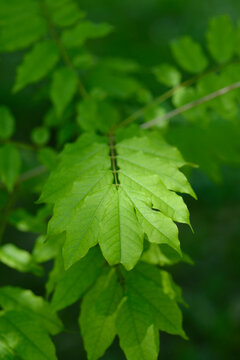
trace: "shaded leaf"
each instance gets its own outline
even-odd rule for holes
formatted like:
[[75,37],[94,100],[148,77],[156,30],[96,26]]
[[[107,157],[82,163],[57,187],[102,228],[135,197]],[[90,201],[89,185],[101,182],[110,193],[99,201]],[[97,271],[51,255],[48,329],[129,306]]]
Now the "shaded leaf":
[[8,346],[13,349],[20,358],[26,360],[56,360],[56,358],[54,346],[49,337],[42,327],[28,314],[24,312],[12,310],[2,313],[0,317],[0,331],[2,336],[5,340]]
[[30,83],[34,83],[40,80],[48,74],[55,66],[59,59],[59,55],[57,47],[53,42],[49,40],[45,40],[45,41],[38,43],[24,56],[23,61],[19,66],[17,70],[17,75],[14,87],[14,91],[16,92],[20,90]]
[[34,318],[36,322],[40,322],[47,331],[52,334],[56,334],[63,329],[63,325],[58,317],[49,304],[39,296],[37,296],[29,290],[22,289],[15,287],[7,286],[0,288],[0,304],[4,310],[16,310],[24,314],[31,314]]

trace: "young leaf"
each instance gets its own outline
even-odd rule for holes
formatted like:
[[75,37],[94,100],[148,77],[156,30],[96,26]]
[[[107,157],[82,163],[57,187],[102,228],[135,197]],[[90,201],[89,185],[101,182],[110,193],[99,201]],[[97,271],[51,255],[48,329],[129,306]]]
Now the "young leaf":
[[81,331],[83,338],[84,344],[88,354],[88,360],[96,360],[100,358],[111,344],[116,335],[115,322],[117,311],[117,309],[122,297],[122,289],[118,281],[115,270],[111,269],[106,271],[97,281],[95,285],[91,289],[84,297],[81,306],[81,312],[79,320]]
[[176,40],[171,43],[171,48],[173,55],[178,63],[182,68],[188,72],[193,73],[199,73],[203,71],[207,66],[208,62],[206,57],[202,50],[201,46],[190,37],[189,36],[185,36]]
[[[84,135],[74,144],[68,145],[62,154],[60,164],[53,172],[44,190],[40,200],[55,203],[54,215],[49,223],[48,234],[56,234],[66,231],[66,239],[63,249],[63,255],[66,268],[68,268],[85,255],[89,249],[99,242],[104,255],[110,264],[122,263],[128,269],[132,268],[141,256],[143,245],[143,233],[147,234],[150,242],[168,244],[181,253],[179,244],[177,228],[173,221],[189,223],[189,214],[182,198],[173,191],[189,193],[194,196],[194,192],[184,176],[178,169],[185,163],[178,151],[166,144],[160,135],[151,134],[151,138],[146,136],[124,140],[115,146],[110,142],[110,148],[104,143],[92,143],[92,137]],[[117,157],[114,156],[113,151],[117,153]],[[111,164],[114,168],[111,174]]]
[[62,68],[58,70],[53,74],[53,79],[50,90],[50,96],[53,103],[55,107],[57,115],[60,117],[64,111],[71,101],[75,93],[77,86],[78,79],[76,74],[74,70],[67,68]]
[[86,40],[94,38],[98,38],[103,37],[107,35],[113,30],[112,26],[106,23],[93,24],[95,23],[88,21],[83,21],[78,24],[73,28],[64,31],[62,36],[62,40],[65,46],[69,48],[72,48],[77,47],[84,44]]
[[221,15],[221,16],[210,19],[209,27],[208,31],[206,35],[207,39],[208,48],[211,54],[215,61],[222,63],[226,62],[233,56],[235,49],[235,34],[234,30],[233,25],[229,17],[225,15]]
[[18,356],[22,359],[27,360],[57,360],[55,352],[54,346],[49,337],[45,331],[34,318],[27,313],[15,310],[5,312],[1,313],[0,318],[0,332],[2,336],[5,340],[8,346],[15,351]]
[[21,167],[21,158],[18,149],[14,146],[9,144],[1,146],[0,149],[0,177],[2,181],[6,186],[9,191],[12,191],[19,175]]
[[8,266],[21,272],[31,272],[36,275],[39,276],[43,275],[43,271],[42,267],[41,267],[35,263],[30,253],[25,250],[23,250],[19,248],[13,244],[8,243],[3,245],[0,248],[0,262],[1,262]]
[[46,23],[42,16],[41,16],[39,3],[35,1],[29,0],[10,0],[12,1],[5,0],[1,0],[0,5],[0,51],[13,51],[25,48],[38,40],[43,36],[44,36],[47,30]]
[[3,106],[0,106],[0,139],[6,139],[10,138],[13,134],[15,129],[15,120],[12,114],[7,107]]
[[99,275],[102,269],[103,263],[103,259],[98,249],[93,247],[86,256],[78,262],[73,265],[69,270],[63,271],[58,280],[57,284],[52,300],[52,305],[55,310],[59,310],[64,308],[70,305],[80,299],[83,295],[95,281]]
[[36,322],[40,321],[43,327],[51,334],[56,334],[63,329],[63,325],[58,317],[54,312],[50,305],[42,298],[34,294],[29,290],[27,290],[15,287],[5,286],[7,287],[0,287],[0,304],[4,310],[16,310],[24,314],[25,313],[31,314],[36,321]]
[[48,74],[55,66],[59,59],[59,54],[57,46],[50,40],[46,40],[36,44],[24,57],[22,62],[19,66],[17,70],[17,75],[14,87],[14,91],[16,92],[20,90],[30,83],[34,83],[40,80]]

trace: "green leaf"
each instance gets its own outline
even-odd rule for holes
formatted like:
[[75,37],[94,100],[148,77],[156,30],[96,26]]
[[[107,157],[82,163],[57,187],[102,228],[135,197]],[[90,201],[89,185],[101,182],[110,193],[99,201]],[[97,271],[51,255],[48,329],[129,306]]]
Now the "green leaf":
[[56,334],[63,329],[63,325],[60,320],[54,312],[50,305],[40,297],[35,295],[31,291],[15,287],[6,286],[0,288],[0,304],[4,310],[16,310],[22,313],[29,313],[35,318],[36,322],[40,322],[47,331],[52,334]]
[[57,115],[60,117],[73,98],[76,91],[77,87],[78,80],[77,75],[74,70],[67,68],[62,68],[58,70],[53,74],[53,79],[50,90],[50,96],[53,103],[55,107]]
[[0,261],[6,265],[21,272],[31,272],[36,275],[39,276],[43,275],[43,270],[40,266],[35,263],[30,253],[25,250],[23,250],[19,248],[13,244],[8,243],[3,245],[0,248]]
[[58,255],[59,249],[62,245],[65,239],[65,234],[59,234],[57,235],[51,236],[47,238],[43,235],[39,236],[36,240],[34,248],[32,254],[36,262],[40,263],[48,261],[54,258]]
[[0,356],[2,360],[21,360],[20,358],[14,351],[7,343],[4,338],[0,335]]
[[105,100],[98,100],[92,97],[87,97],[89,98],[85,99],[78,105],[77,110],[78,113],[77,120],[78,123],[84,131],[94,131],[98,130],[105,133],[110,129],[112,125],[117,123],[119,119],[119,115],[115,107]]
[[153,70],[153,72],[159,82],[169,87],[173,87],[176,86],[180,83],[181,79],[181,74],[176,67],[173,66],[168,64],[162,64],[158,66],[156,66]]
[[37,155],[38,157],[38,159],[47,169],[52,170],[55,166],[57,162],[57,151],[50,147],[45,147],[41,149],[40,148]]
[[173,55],[178,63],[182,68],[188,72],[193,73],[199,73],[203,71],[207,67],[208,63],[207,59],[204,54],[200,45],[196,42],[189,36],[185,36],[176,40],[171,43],[171,48]]
[[79,20],[85,17],[85,12],[81,11],[78,6],[78,5],[75,1],[69,0],[46,0],[46,4],[51,15],[54,24],[60,27],[64,27],[73,25],[74,24]]
[[96,248],[90,250],[88,254],[82,259],[76,263],[67,271],[63,271],[58,280],[57,284],[52,300],[52,305],[55,310],[59,310],[64,308],[79,300],[95,281],[99,275],[102,269],[103,263],[103,259],[98,249]]
[[122,297],[122,289],[119,283],[114,269],[108,270],[98,279],[96,283],[84,297],[81,306],[81,314],[79,320],[81,331],[83,337],[84,345],[88,355],[88,360],[96,360],[100,358],[111,344],[116,335],[115,322],[117,311],[117,309]]
[[64,31],[62,36],[62,40],[65,46],[69,48],[77,47],[84,44],[88,39],[100,38],[105,36],[112,32],[113,28],[112,26],[106,23],[102,23],[96,24],[92,22],[88,21],[83,21],[78,24],[73,28]]
[[0,149],[0,177],[2,181],[6,186],[9,191],[12,191],[19,175],[21,167],[21,158],[18,149],[14,146],[9,144],[1,146]]
[[106,68],[105,66],[100,66],[95,69],[93,69],[89,75],[88,79],[88,83],[91,88],[95,88],[100,89],[113,98],[127,99],[130,98],[138,96],[139,89],[142,89],[142,85],[133,77],[126,74],[123,75],[121,71],[114,71],[110,68]]
[[221,15],[221,16],[210,19],[209,28],[206,35],[208,48],[214,60],[220,63],[223,63],[229,60],[233,56],[235,49],[235,32],[232,23],[230,19],[227,15]]
[[103,214],[103,218],[100,226],[99,239],[99,243],[104,256],[110,265],[122,264],[129,270],[133,268],[141,256],[143,245],[143,233],[134,210],[134,205],[122,189],[117,190],[113,187],[108,193],[104,203],[105,210]]
[[164,244],[160,245],[156,244],[152,243],[154,244],[150,244],[149,248],[143,253],[141,260],[150,264],[163,266],[176,264],[180,262],[185,262],[191,265],[194,264],[192,260],[187,254],[183,253],[182,252],[182,256],[175,250],[169,246]]
[[182,315],[175,299],[178,296],[171,280],[166,283],[165,272],[163,272],[154,266],[144,264],[140,264],[132,271],[128,273],[126,277],[127,287],[141,298],[141,302],[145,302],[148,306],[155,324],[159,330],[172,334],[179,335],[186,339],[186,335],[182,327]]
[[127,288],[126,293],[126,298],[121,307],[118,313],[116,324],[118,335],[120,339],[120,345],[126,356],[127,360],[133,360],[137,359],[142,360],[157,360],[159,351],[159,335],[153,319],[150,307],[143,297],[140,296],[130,288]]
[[12,114],[8,108],[4,106],[0,106],[0,138],[2,139],[6,139],[10,138],[13,134],[15,129],[15,120]]
[[45,40],[45,41],[38,43],[24,56],[23,61],[19,66],[17,70],[17,75],[13,91],[17,92],[29,84],[34,83],[40,80],[46,76],[55,66],[59,59],[59,54],[57,46],[53,42],[49,40]]
[[[54,215],[49,223],[48,233],[53,235],[66,231],[66,240],[63,247],[63,255],[66,268],[71,266],[85,255],[89,249],[99,243],[105,257],[111,265],[121,262],[128,269],[132,268],[140,258],[143,247],[143,237],[145,231],[150,242],[168,244],[181,253],[175,221],[189,224],[189,214],[187,208],[182,199],[175,191],[188,193],[194,196],[194,192],[184,176],[177,168],[186,165],[178,151],[168,145],[159,134],[152,133],[149,137],[130,138],[122,141],[115,146],[111,144],[110,149],[107,144],[93,141],[100,141],[98,137],[87,135],[82,136],[75,144],[68,145],[62,154],[60,164],[52,173],[45,187],[40,200],[55,203]],[[119,168],[117,177],[111,171],[112,162],[118,161],[115,167]],[[116,151],[118,158],[113,157],[112,151]],[[120,182],[116,187],[116,181]]]
[[34,43],[42,37],[44,36],[47,30],[46,23],[41,14],[39,3],[35,1],[29,0],[10,0],[12,1],[5,0],[1,0],[0,7],[0,51],[3,52],[13,51],[25,48]]
[[49,141],[50,137],[50,133],[48,128],[46,127],[37,127],[35,128],[34,128],[31,134],[31,138],[32,142],[38,146],[42,146],[46,144]]
[[34,318],[27,313],[19,311],[12,311],[3,312],[0,317],[0,331],[2,336],[5,340],[8,346],[13,349],[20,358],[26,360],[56,360],[56,358],[54,346],[49,337],[45,331]]

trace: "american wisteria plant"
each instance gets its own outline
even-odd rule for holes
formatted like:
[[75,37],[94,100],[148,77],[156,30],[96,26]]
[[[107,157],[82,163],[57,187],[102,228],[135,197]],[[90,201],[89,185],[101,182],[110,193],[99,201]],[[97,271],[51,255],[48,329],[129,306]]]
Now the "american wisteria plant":
[[[1,179],[0,262],[20,272],[30,272],[37,276],[43,276],[45,262],[51,261],[52,267],[47,277],[45,298],[38,296],[29,289],[11,286],[0,287],[0,359],[47,360],[57,359],[51,336],[66,330],[57,312],[80,300],[79,326],[88,360],[100,359],[117,335],[127,360],[156,360],[159,354],[159,331],[188,338],[182,326],[181,306],[185,304],[179,287],[172,278],[169,266],[181,261],[191,263],[189,256],[182,252],[177,224],[182,223],[191,226],[188,209],[183,198],[188,202],[186,194],[197,198],[183,170],[199,165],[213,181],[221,178],[221,163],[239,163],[239,122],[238,117],[240,78],[240,27],[235,28],[228,17],[220,16],[211,20],[206,35],[206,50],[188,35],[175,40],[170,45],[173,56],[172,64],[157,64],[151,71],[163,92],[157,96],[140,80],[142,65],[128,59],[112,57],[100,58],[88,50],[88,42],[104,37],[114,31],[113,26],[106,23],[94,23],[86,19],[86,14],[74,0],[0,0],[0,49],[2,53],[23,50],[23,57],[16,71],[13,93],[19,92],[27,86],[32,86],[31,97],[38,93],[48,105],[40,126],[32,128],[30,144],[20,142],[15,131],[15,120],[11,110],[2,104],[0,108],[0,173]],[[36,234],[36,239],[32,253],[19,247],[4,236],[7,223],[19,230]],[[35,198],[35,212],[18,207],[18,194]],[[26,153],[32,153],[32,162],[26,161]],[[217,134],[213,143],[211,134],[217,130]]]

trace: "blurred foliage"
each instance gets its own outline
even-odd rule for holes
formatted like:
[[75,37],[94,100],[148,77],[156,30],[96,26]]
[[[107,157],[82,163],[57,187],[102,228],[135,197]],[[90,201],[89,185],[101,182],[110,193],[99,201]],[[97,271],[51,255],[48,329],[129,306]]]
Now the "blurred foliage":
[[[27,83],[34,83],[20,92],[12,93],[16,67],[22,62],[23,50],[13,54],[2,54],[0,60],[0,103],[5,105],[0,108],[0,137],[3,142],[13,135],[13,140],[30,143],[34,151],[24,148],[16,149],[15,144],[1,145],[0,168],[3,182],[12,190],[19,173],[26,173],[37,166],[40,177],[26,181],[14,200],[17,209],[11,213],[5,235],[5,242],[0,254],[1,286],[8,285],[30,288],[35,294],[44,295],[44,286],[47,276],[35,278],[31,273],[38,275],[47,274],[51,267],[49,261],[42,266],[38,264],[51,259],[57,254],[53,238],[50,250],[44,248],[44,239],[38,236],[46,230],[46,221],[51,213],[51,208],[39,207],[35,203],[46,176],[41,171],[41,167],[54,168],[57,154],[48,145],[60,150],[67,141],[74,139],[81,129],[89,131],[94,130],[94,118],[99,117],[98,133],[104,132],[124,114],[129,115],[142,104],[146,104],[155,96],[195,74],[204,71],[208,65],[213,68],[215,60],[220,63],[227,61],[232,57],[235,50],[240,51],[233,41],[233,30],[226,15],[230,16],[236,27],[240,12],[240,1],[204,0],[113,0],[81,0],[80,4],[83,19],[85,10],[90,20],[100,23],[99,37],[109,32],[107,39],[91,40],[87,50],[74,52],[74,46],[85,43],[85,37],[94,38],[95,31],[87,21],[76,32],[82,34],[78,39],[78,44],[71,42],[72,35],[67,30],[62,40],[74,53],[74,67],[92,72],[86,80],[92,96],[77,105],[77,124],[72,121],[72,109],[68,106],[73,101],[77,84],[73,72],[60,68],[54,72],[50,93],[50,98],[55,108],[50,108],[48,79],[39,84],[34,84],[44,73],[39,67],[43,62],[51,69],[58,60],[53,47],[48,61],[36,44],[31,58],[25,55],[23,60],[33,67],[31,74],[21,65],[17,73],[16,92]],[[190,341],[162,334],[160,358],[192,360],[234,360],[240,358],[240,294],[239,284],[240,270],[239,263],[240,169],[239,90],[230,94],[187,112],[167,124],[162,123],[162,129],[168,141],[179,148],[186,160],[200,166],[192,171],[185,170],[198,197],[198,202],[186,199],[190,209],[192,225],[195,231],[194,235],[184,226],[181,230],[182,249],[194,260],[194,266],[182,263],[174,265],[171,270],[174,278],[183,289],[184,299],[189,305],[188,309],[183,308],[185,328]],[[240,69],[239,64],[230,64],[224,69],[200,79],[194,84],[177,92],[169,102],[146,112],[144,122],[160,116],[173,107],[178,107],[239,80]],[[62,310],[60,314],[68,331],[54,337],[60,360],[86,358],[77,327],[78,306],[73,304],[70,308]],[[102,359],[124,360],[124,356],[116,340]],[[213,45],[220,41],[212,38],[216,28],[224,30],[219,39],[229,45],[225,51]],[[8,201],[7,191],[0,188],[0,207],[5,207]],[[211,19],[212,35],[204,35],[210,19],[221,14],[220,24]],[[190,45],[192,60],[190,64],[183,54]],[[48,285],[50,290],[55,280],[53,270]],[[11,174],[6,170],[6,162],[13,164]],[[44,31],[44,25],[35,23],[39,32]],[[61,17],[56,16],[55,22],[64,26]],[[14,261],[16,252],[21,252],[19,262]],[[121,111],[116,111],[113,102],[118,105]],[[205,56],[208,48],[212,56]],[[0,326],[5,331],[4,320]],[[29,37],[29,44],[36,39]],[[30,35],[34,30],[26,28]],[[49,48],[48,42],[41,45]],[[127,58],[126,63],[120,58]],[[176,68],[176,61],[181,69]],[[200,48],[198,43],[206,49]]]

